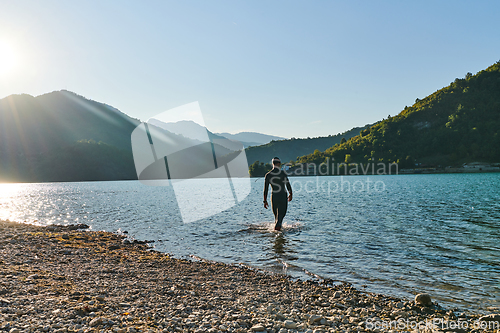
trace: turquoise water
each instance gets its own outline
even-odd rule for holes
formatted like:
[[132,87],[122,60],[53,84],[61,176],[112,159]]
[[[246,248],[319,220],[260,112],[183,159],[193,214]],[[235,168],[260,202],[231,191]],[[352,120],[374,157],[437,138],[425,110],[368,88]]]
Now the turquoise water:
[[[406,297],[422,292],[429,292],[441,305],[479,310],[500,305],[500,174],[451,174],[447,175],[408,175],[390,176],[310,177],[290,178],[294,189],[294,200],[290,203],[283,233],[272,233],[272,212],[262,207],[262,179],[252,179],[251,194],[239,204],[209,218],[194,223],[183,223],[172,187],[149,187],[133,181],[114,182],[20,184],[0,184],[0,219],[45,224],[87,223],[95,230],[128,231],[130,236],[140,239],[155,240],[155,248],[181,257],[190,255],[230,263],[243,263],[304,278],[309,273],[339,281],[351,282],[358,287],[366,285],[366,290]],[[216,180],[206,180],[204,186],[217,187]]]

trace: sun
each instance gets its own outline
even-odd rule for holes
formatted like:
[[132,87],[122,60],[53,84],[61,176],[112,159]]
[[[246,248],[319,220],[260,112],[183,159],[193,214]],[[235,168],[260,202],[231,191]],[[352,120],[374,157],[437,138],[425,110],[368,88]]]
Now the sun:
[[10,73],[16,66],[16,57],[14,51],[10,46],[9,44],[0,40],[0,76],[3,76]]

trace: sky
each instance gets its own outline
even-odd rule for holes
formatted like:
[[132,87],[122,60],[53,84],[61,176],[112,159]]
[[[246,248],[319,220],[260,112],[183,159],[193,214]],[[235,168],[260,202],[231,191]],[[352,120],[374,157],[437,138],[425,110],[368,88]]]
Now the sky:
[[221,0],[135,1],[47,1],[0,0],[0,98],[23,93],[35,96],[64,89],[110,105],[133,117],[144,121],[162,112],[189,103],[198,101],[207,127],[214,132],[252,131],[290,138],[312,137],[332,135],[395,115],[408,106],[470,72],[474,74],[500,60],[499,21],[500,2],[496,1],[258,1]]

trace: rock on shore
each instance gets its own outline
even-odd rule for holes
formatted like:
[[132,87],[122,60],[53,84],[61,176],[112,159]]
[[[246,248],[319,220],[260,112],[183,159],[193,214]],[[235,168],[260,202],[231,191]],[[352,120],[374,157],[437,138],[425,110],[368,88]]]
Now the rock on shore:
[[430,297],[430,295],[426,293],[421,293],[423,294],[417,294],[415,297],[415,303],[427,307],[432,305],[431,295]]
[[[312,281],[294,280],[285,276],[252,269],[238,265],[176,259],[162,253],[151,251],[146,244],[123,242],[123,237],[112,233],[87,231],[72,227],[55,227],[47,228],[0,221],[0,332],[53,332],[57,333],[88,332],[304,332],[312,333],[327,332],[365,332],[414,331],[414,328],[383,327],[397,321],[422,323],[439,319],[446,323],[467,323],[469,328],[454,332],[471,332],[480,315],[455,313],[440,308],[434,304],[425,306],[420,303],[377,294],[361,292],[347,284],[328,286]],[[499,318],[493,314],[483,318],[484,322],[496,323]],[[431,326],[418,331],[438,332],[445,327]],[[486,329],[480,332],[495,331]]]

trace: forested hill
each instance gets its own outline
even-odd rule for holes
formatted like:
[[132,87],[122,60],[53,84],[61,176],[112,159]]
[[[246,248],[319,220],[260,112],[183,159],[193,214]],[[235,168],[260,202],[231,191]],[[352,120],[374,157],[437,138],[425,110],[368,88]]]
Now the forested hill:
[[82,140],[93,140],[97,142],[101,141],[118,148],[131,151],[130,134],[140,121],[131,117],[108,105],[91,100],[69,91],[61,90],[34,97],[26,94],[20,95],[12,95],[0,100],[0,133],[1,143],[0,150],[13,150],[28,154],[44,152],[58,146],[62,146]]
[[338,162],[350,162],[365,163],[373,157],[375,161],[390,162],[399,162],[401,167],[412,167],[417,163],[439,166],[456,165],[466,162],[478,161],[487,162],[500,162],[500,61],[475,75],[469,73],[462,79],[457,79],[448,86],[441,89],[421,100],[417,99],[414,105],[407,107],[396,116],[384,120],[372,126],[344,143],[335,145],[320,153],[306,155],[299,158],[299,162],[313,162],[320,163],[327,158],[333,158]]
[[257,161],[269,163],[274,156],[278,156],[284,162],[294,161],[299,157],[313,152],[317,150],[323,151],[333,145],[341,142],[343,138],[346,140],[360,133],[360,132],[371,125],[367,125],[364,127],[356,127],[350,130],[340,134],[323,137],[309,138],[294,138],[282,140],[274,140],[267,144],[258,146],[249,147],[245,149],[248,163],[250,165]]
[[0,181],[15,182],[67,181],[131,179],[136,178],[132,156],[130,134],[141,121],[130,117],[109,105],[87,99],[74,93],[62,90],[34,97],[30,95],[12,95],[0,100]]

